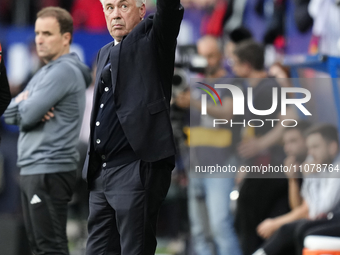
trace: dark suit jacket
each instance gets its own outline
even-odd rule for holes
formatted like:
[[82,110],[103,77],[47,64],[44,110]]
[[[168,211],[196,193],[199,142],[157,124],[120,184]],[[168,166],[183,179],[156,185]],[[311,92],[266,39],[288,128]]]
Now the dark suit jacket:
[[171,96],[172,79],[174,68],[176,41],[184,11],[179,0],[158,0],[156,13],[149,16],[138,24],[118,45],[114,46],[113,42],[109,43],[100,50],[97,57],[97,68],[94,98],[91,120],[91,132],[87,158],[86,158],[82,175],[85,180],[100,167],[100,163],[94,155],[92,141],[93,129],[98,108],[98,96],[97,92],[101,73],[109,57],[112,69],[112,88],[118,117],[128,141],[138,157],[144,161],[151,162],[166,158],[175,154],[175,147],[169,115],[169,108]]

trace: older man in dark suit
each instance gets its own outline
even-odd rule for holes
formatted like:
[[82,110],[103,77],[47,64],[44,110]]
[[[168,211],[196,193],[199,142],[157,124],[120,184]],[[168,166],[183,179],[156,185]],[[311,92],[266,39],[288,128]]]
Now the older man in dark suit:
[[89,235],[86,252],[87,255],[111,254],[138,255],[153,255],[157,246],[155,234],[157,217],[160,206],[166,195],[171,181],[171,171],[174,166],[175,148],[169,114],[169,109],[174,62],[176,41],[184,11],[179,0],[158,0],[156,13],[144,19],[146,9],[144,0],[101,0],[103,7],[108,29],[114,40],[99,51],[97,58],[97,68],[88,155],[83,170],[83,178],[88,181],[90,192],[90,212],[88,225]]

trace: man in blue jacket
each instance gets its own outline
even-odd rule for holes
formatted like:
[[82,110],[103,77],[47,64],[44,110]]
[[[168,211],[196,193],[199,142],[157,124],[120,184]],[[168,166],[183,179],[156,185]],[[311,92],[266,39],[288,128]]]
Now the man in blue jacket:
[[114,40],[99,51],[97,59],[97,67],[88,154],[83,171],[83,178],[88,181],[90,192],[90,212],[88,224],[89,235],[86,255],[107,254],[124,254],[129,255],[154,254],[156,247],[156,224],[159,208],[167,193],[171,180],[171,171],[174,166],[175,148],[169,114],[169,110],[176,43],[178,33],[184,10],[179,0],[158,0],[156,13],[144,19],[146,9],[144,0],[102,0],[108,30]]

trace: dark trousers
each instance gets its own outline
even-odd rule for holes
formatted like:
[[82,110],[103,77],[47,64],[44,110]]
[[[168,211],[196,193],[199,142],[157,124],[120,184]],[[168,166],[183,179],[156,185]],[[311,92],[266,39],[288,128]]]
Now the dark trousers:
[[76,171],[47,174],[25,175],[20,176],[21,194],[24,218],[26,230],[32,251],[36,255],[69,255],[66,231],[67,213],[67,209],[68,203],[71,199],[76,179]]
[[131,163],[120,166],[107,169],[103,168],[97,175],[90,184],[90,213],[88,221],[88,228],[89,234],[86,251],[86,255],[154,255],[156,247],[156,226],[158,214],[161,204],[165,198],[169,188],[171,180],[171,172],[173,165],[160,161],[151,163],[138,160]]
[[340,236],[340,214],[336,214],[330,219],[325,218],[317,220],[300,220],[284,225],[264,244],[263,248],[268,255],[285,254],[292,254],[301,255],[304,247],[304,240],[306,236],[311,235]]
[[263,244],[264,240],[257,234],[256,229],[259,224],[264,220],[268,218],[273,218],[286,213],[289,211],[288,196],[288,184],[287,179],[276,178],[268,179],[270,178],[256,179],[246,178],[241,187],[239,197],[237,201],[237,208],[235,220],[235,226],[239,239],[243,255],[249,255],[256,251]]

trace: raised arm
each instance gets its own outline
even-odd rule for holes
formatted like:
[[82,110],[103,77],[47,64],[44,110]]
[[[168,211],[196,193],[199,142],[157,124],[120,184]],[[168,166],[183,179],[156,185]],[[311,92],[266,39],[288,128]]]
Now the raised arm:
[[159,44],[158,46],[162,45],[166,47],[176,47],[176,39],[178,35],[180,27],[181,22],[183,17],[184,9],[182,5],[180,4],[180,0],[157,0],[157,10],[154,17],[153,32],[156,37]]

